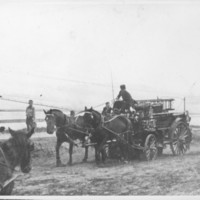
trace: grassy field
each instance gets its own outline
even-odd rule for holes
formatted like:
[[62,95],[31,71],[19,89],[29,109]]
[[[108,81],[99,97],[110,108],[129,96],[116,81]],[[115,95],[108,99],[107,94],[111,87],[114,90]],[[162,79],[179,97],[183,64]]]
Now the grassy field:
[[[163,156],[152,162],[134,160],[126,164],[121,163],[116,160],[108,160],[104,166],[98,167],[94,161],[94,150],[90,147],[89,154],[89,159],[87,163],[83,163],[81,162],[84,155],[84,149],[75,147],[73,157],[73,166],[56,167],[55,160],[55,147],[56,138],[35,138],[35,150],[33,156],[33,168],[30,174],[21,176],[15,181],[15,187],[13,191],[13,195],[200,195],[200,129],[193,129],[193,139],[190,150],[186,155],[179,157],[173,156],[169,149],[166,149]],[[67,163],[68,157],[68,145],[66,144],[61,147],[61,156],[63,163]]]

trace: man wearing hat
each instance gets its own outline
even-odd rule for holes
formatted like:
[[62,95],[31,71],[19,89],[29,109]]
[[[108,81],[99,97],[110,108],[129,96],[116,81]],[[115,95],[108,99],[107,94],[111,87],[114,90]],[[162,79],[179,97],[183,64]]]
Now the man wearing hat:
[[108,102],[107,101],[105,105],[107,105],[103,108],[102,115],[106,115],[105,116],[110,114],[112,110],[111,106],[110,108],[110,103]]
[[31,128],[36,126],[35,117],[35,108],[33,106],[33,100],[29,100],[29,105],[26,109],[26,121],[27,129],[29,132]]
[[124,102],[122,106],[121,110],[124,114],[125,110],[126,110],[130,111],[130,107],[133,107],[134,109],[134,105],[138,103],[133,99],[128,91],[126,91],[126,87],[125,85],[121,85],[120,87],[120,91],[117,97],[118,100],[121,96],[123,100],[123,102]]

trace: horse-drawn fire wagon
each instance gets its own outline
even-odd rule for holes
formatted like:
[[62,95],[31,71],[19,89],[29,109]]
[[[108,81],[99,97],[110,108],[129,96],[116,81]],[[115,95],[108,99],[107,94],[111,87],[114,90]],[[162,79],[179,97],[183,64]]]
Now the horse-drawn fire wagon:
[[88,146],[95,146],[95,159],[98,163],[102,159],[103,163],[106,157],[110,157],[113,158],[115,154],[119,152],[121,158],[128,159],[136,155],[141,155],[147,160],[152,160],[156,159],[157,155],[162,154],[163,149],[168,145],[169,145],[174,155],[184,154],[189,149],[192,138],[192,134],[189,126],[190,118],[188,112],[178,113],[174,113],[172,106],[173,99],[156,99],[154,100],[143,100],[137,101],[137,105],[135,105],[135,111],[132,112],[122,113],[121,110],[123,103],[122,101],[115,101],[112,114],[108,116],[102,116],[101,113],[95,110],[91,107],[90,109],[86,108],[75,116],[75,123],[70,123],[69,117],[59,110],[51,109],[49,111],[45,111],[47,126],[47,133],[52,134],[57,126],[56,137],[57,135],[56,154],[56,160],[58,167],[61,163],[59,152],[59,148],[63,142],[67,142],[70,144],[69,153],[69,163],[72,164],[72,150],[74,145],[78,145],[74,140],[80,139],[82,147],[85,147],[85,156],[83,160],[86,161],[88,157]]
[[[157,156],[162,154],[164,148],[169,145],[174,156],[175,155],[180,155],[185,153],[189,149],[192,138],[192,134],[189,126],[190,118],[188,112],[179,113],[175,113],[172,107],[172,103],[175,99],[154,99],[152,100],[141,100],[137,101],[138,103],[135,107],[135,111],[133,115],[127,116],[132,123],[131,136],[131,143],[127,141],[127,143],[132,149],[139,150],[140,154],[142,152],[143,157],[147,160],[154,160]],[[116,153],[116,146],[112,140],[109,144],[108,141],[106,145],[107,154],[111,157]],[[113,108],[115,113],[120,114],[120,101],[115,101]]]

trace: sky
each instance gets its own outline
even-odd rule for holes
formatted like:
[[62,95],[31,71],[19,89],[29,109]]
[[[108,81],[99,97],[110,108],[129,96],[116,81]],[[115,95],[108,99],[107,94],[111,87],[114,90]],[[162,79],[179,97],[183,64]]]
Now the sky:
[[[183,98],[186,97],[186,106],[189,111],[195,113],[200,112],[200,84],[199,80],[200,52],[200,3],[196,1],[149,1],[103,0],[89,1],[51,0],[33,1],[28,0],[24,1],[0,1],[0,69],[1,73],[0,86],[0,93],[2,97],[26,101],[31,98],[37,103],[64,107],[70,109],[81,110],[86,106],[96,106],[110,100],[118,94],[120,85],[124,83],[134,99],[165,98],[175,98],[175,108],[183,111]],[[17,104],[1,101],[2,108],[22,108],[24,104]]]

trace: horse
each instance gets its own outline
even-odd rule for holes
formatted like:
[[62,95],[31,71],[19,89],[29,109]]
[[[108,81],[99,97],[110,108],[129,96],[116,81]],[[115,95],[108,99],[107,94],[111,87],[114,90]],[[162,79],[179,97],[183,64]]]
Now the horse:
[[84,119],[85,123],[89,124],[93,127],[95,131],[93,133],[92,131],[91,141],[96,142],[95,153],[95,157],[97,164],[100,162],[100,153],[102,153],[102,161],[104,164],[106,157],[104,150],[103,152],[106,143],[109,139],[110,140],[116,139],[121,152],[122,156],[124,159],[128,159],[128,155],[127,154],[129,150],[127,144],[131,144],[132,140],[131,135],[132,125],[129,119],[123,116],[119,115],[117,115],[109,117],[104,117],[97,111],[92,108],[88,109],[85,106],[85,110]]
[[[88,135],[89,136],[88,130],[85,125],[82,116],[77,116],[74,121],[73,123],[71,119],[71,118],[65,114],[61,111],[56,109],[51,109],[47,111],[44,110],[45,116],[45,120],[47,125],[46,129],[48,134],[53,134],[56,127],[56,134],[57,138],[56,147],[56,166],[58,167],[63,166],[63,165],[60,158],[59,151],[60,148],[63,142],[65,142],[69,143],[69,158],[68,165],[72,165],[72,161],[73,145],[77,146],[77,144],[73,141],[79,139],[84,145],[85,139]],[[85,146],[85,154],[82,162],[86,162],[88,158],[88,146]]]
[[11,138],[5,141],[0,144],[0,185],[1,189],[0,191],[0,195],[9,195],[11,194],[14,187],[14,180],[13,175],[16,166],[20,166],[22,172],[25,173],[29,173],[31,170],[31,153],[34,149],[34,144],[30,139],[31,136],[34,132],[34,128],[32,129],[27,133],[21,130],[15,131],[9,128],[9,133],[11,134]]

